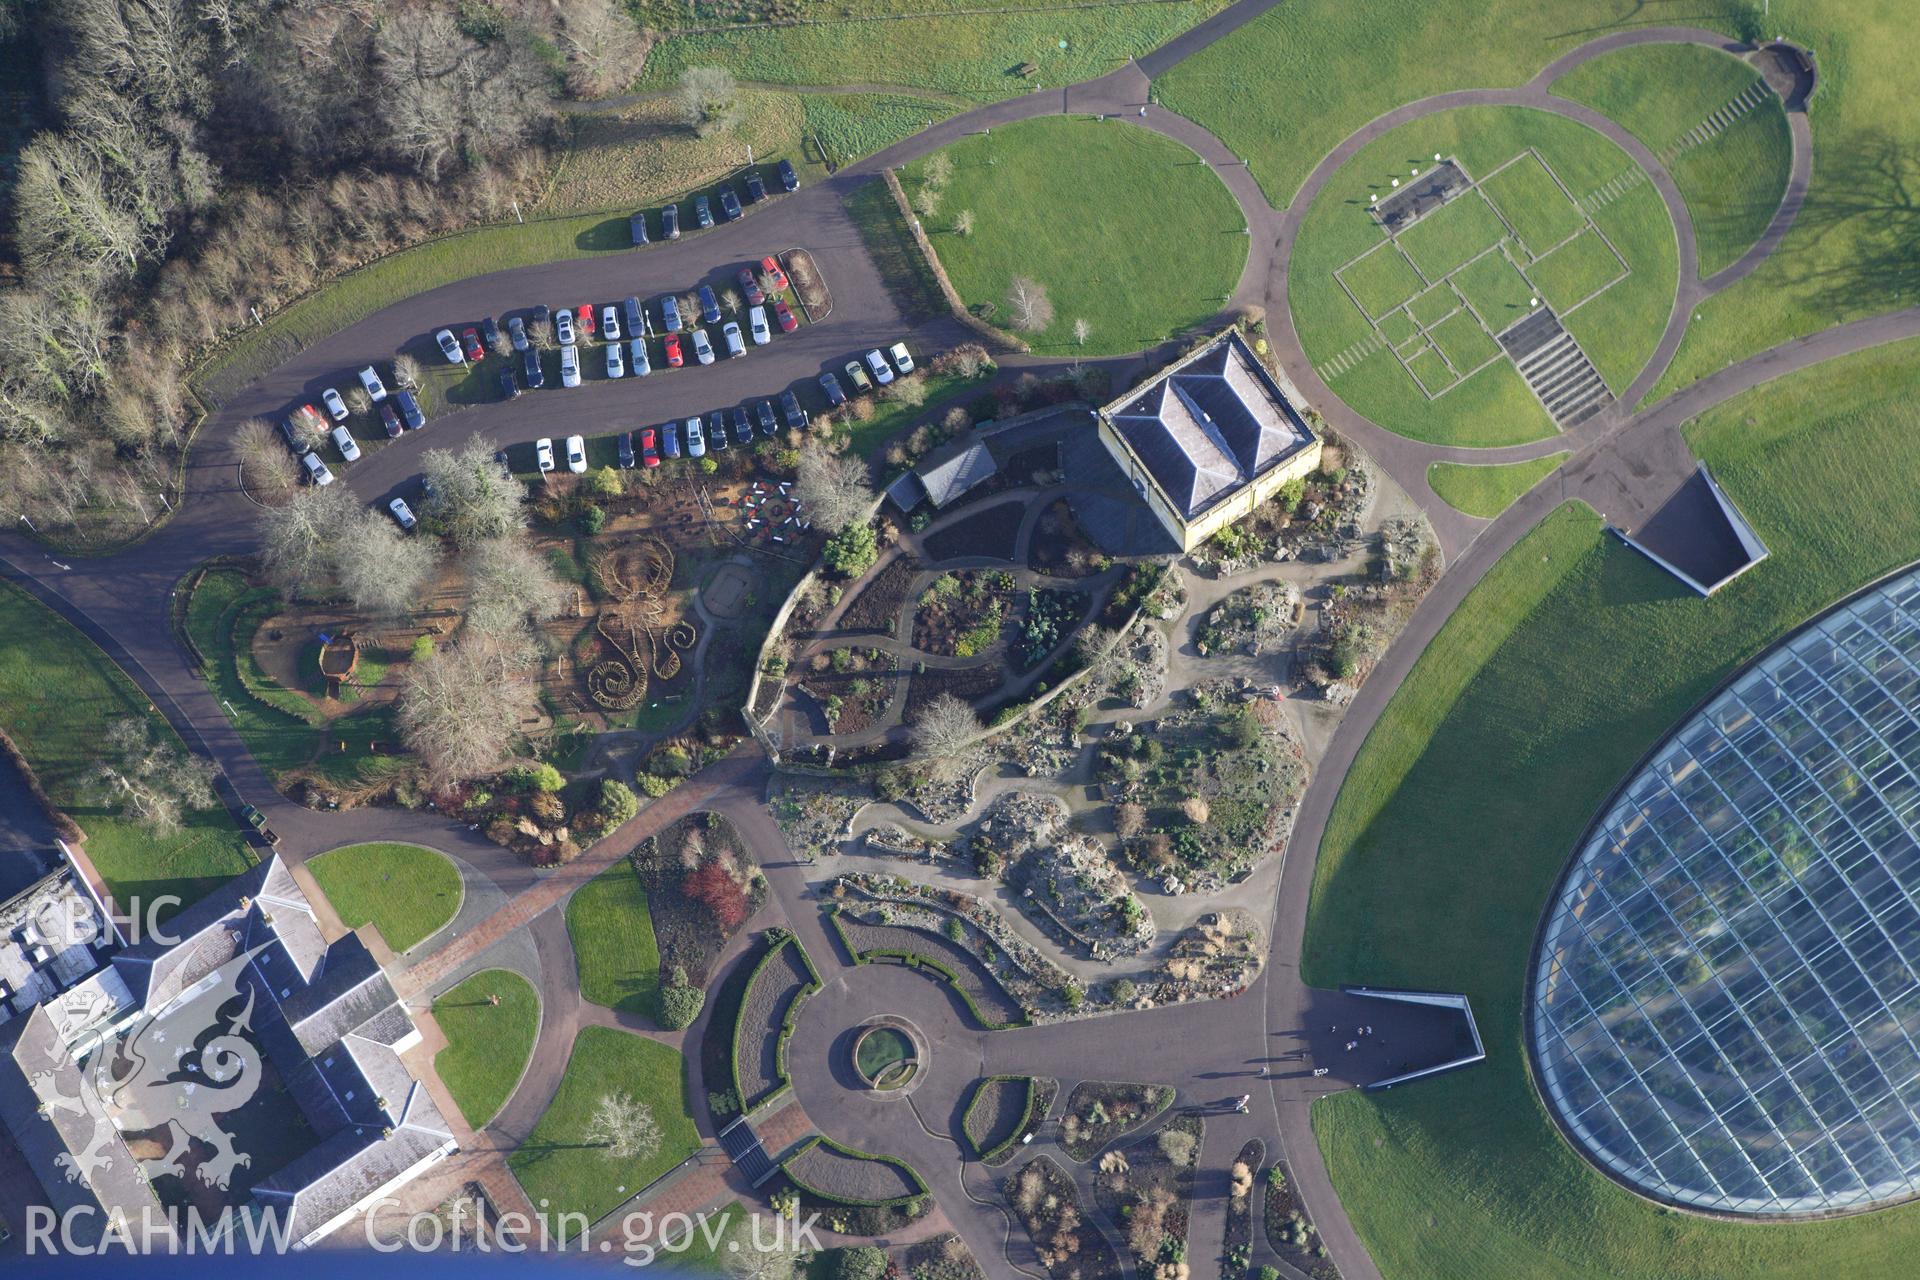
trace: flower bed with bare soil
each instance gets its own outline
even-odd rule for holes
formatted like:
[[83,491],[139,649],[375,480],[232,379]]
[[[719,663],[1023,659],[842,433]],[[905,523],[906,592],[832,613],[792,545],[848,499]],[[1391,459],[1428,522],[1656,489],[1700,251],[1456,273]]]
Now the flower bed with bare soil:
[[840,617],[840,630],[853,632],[862,631],[891,634],[914,579],[924,566],[910,555],[900,555],[886,565],[862,590]]
[[1083,577],[1102,572],[1110,565],[1110,560],[1082,532],[1068,502],[1062,498],[1049,506],[1037,522],[1029,548],[1028,562],[1036,571],[1057,577]]
[[[1005,990],[979,958],[963,946],[934,930],[883,923],[842,909],[831,917],[847,947],[863,961],[882,960],[911,961],[948,981],[984,1025],[990,1028],[1020,1025],[1028,1021],[1020,1003]],[[883,906],[866,909],[875,914],[888,909]]]
[[926,554],[938,561],[973,557],[1012,560],[1017,546],[1017,537],[1025,509],[1024,503],[1008,502],[986,508],[925,537],[922,544]]
[[799,1187],[825,1199],[851,1205],[888,1205],[902,1203],[924,1193],[925,1187],[918,1175],[903,1162],[856,1151],[819,1137],[783,1164],[788,1177]]
[[1261,1175],[1265,1185],[1264,1208],[1265,1231],[1269,1245],[1288,1263],[1317,1280],[1338,1280],[1339,1271],[1328,1257],[1306,1208],[1295,1192],[1285,1164],[1277,1162]]
[[661,973],[684,967],[690,985],[705,987],[712,964],[734,932],[764,903],[768,892],[766,882],[726,818],[714,813],[697,813],[681,819],[656,836],[643,841],[634,851],[634,864],[647,893],[647,903],[661,959]]
[[976,1158],[989,1165],[1001,1163],[1011,1155],[1020,1139],[1038,1123],[1058,1088],[1057,1082],[1050,1079],[1020,1076],[996,1076],[979,1081],[963,1115],[962,1127]]
[[893,658],[877,649],[841,647],[815,655],[810,661],[815,670],[801,681],[800,688],[820,706],[831,734],[858,733],[870,727],[891,702],[899,681]]
[[921,710],[942,694],[950,694],[970,704],[998,690],[1006,680],[1005,670],[997,662],[959,669],[929,668],[913,675],[909,687],[905,716],[907,723],[912,724]]
[[1256,1179],[1264,1164],[1265,1142],[1257,1137],[1244,1145],[1229,1170],[1227,1212],[1223,1245],[1222,1280],[1238,1280],[1250,1270],[1251,1264],[1254,1198]]
[[750,1110],[789,1082],[784,1067],[784,1045],[801,1003],[818,981],[798,940],[789,935],[775,943],[751,976],[734,1024],[733,1064],[735,1088],[744,1110]]
[[1038,1259],[1053,1280],[1116,1280],[1122,1273],[1120,1262],[1100,1231],[1086,1221],[1073,1181],[1050,1159],[1043,1155],[1030,1162],[1006,1181],[1006,1193],[1015,1215],[1033,1242]]
[[1094,1178],[1096,1203],[1124,1240],[1143,1274],[1150,1274],[1155,1266],[1184,1262],[1189,1229],[1191,1196],[1204,1125],[1199,1116],[1180,1116],[1151,1135],[1109,1150],[1099,1157]]
[[1062,1147],[1071,1159],[1086,1161],[1108,1144],[1142,1126],[1157,1116],[1169,1106],[1174,1096],[1172,1088],[1137,1083],[1086,1081],[1077,1086],[1068,1099],[1062,1121]]
[[958,570],[941,575],[922,593],[915,618],[912,642],[914,647],[928,653],[959,658],[971,658],[985,654],[995,646],[1012,611],[1014,580],[1006,571]]

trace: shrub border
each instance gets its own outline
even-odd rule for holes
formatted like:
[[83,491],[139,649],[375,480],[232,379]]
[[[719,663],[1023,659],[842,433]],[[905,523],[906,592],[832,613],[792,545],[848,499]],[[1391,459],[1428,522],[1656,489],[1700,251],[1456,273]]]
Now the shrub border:
[[[925,1182],[911,1165],[898,1158],[866,1152],[845,1145],[823,1135],[814,1135],[781,1162],[782,1171],[799,1190],[817,1199],[852,1207],[901,1207],[929,1194]],[[903,1171],[919,1190],[899,1196],[879,1199],[858,1198],[836,1195],[822,1191],[794,1173],[791,1165],[816,1147],[822,1145],[848,1158],[880,1162],[891,1165]]]
[[[1013,1029],[1033,1024],[1023,1011],[1018,1021],[1003,1022],[988,1018],[980,1009],[971,995],[960,983],[959,976],[943,961],[916,951],[897,948],[877,948],[863,952],[856,949],[848,938],[839,920],[841,909],[837,903],[829,914],[834,931],[857,965],[878,961],[896,961],[910,968],[926,968],[932,970],[948,983],[983,1029],[993,1031]],[[987,975],[1017,1007],[1020,1003],[989,970]],[[913,926],[886,926],[904,928]]]
[[[744,1116],[785,1094],[791,1087],[791,1079],[786,1068],[786,1051],[800,1008],[822,986],[819,973],[796,934],[785,932],[782,937],[772,941],[750,972],[735,1014],[730,1046],[730,1074],[734,1092]],[[750,1099],[745,1095],[740,1078],[739,1064],[744,1017],[752,992],[762,973],[780,952],[791,944],[810,978],[789,1003],[777,1032],[775,1071],[778,1078],[774,1086],[761,1097]]]
[[[1032,1076],[997,1075],[984,1078],[978,1081],[963,1113],[961,1127],[969,1145],[982,1163],[992,1163],[994,1159],[1006,1153],[1029,1128],[1034,1121],[1033,1111],[1039,1094],[1037,1078]],[[999,1083],[1024,1082],[1027,1091],[1020,1122],[1008,1137],[983,1151],[974,1139],[969,1125],[978,1104],[989,1086]]]

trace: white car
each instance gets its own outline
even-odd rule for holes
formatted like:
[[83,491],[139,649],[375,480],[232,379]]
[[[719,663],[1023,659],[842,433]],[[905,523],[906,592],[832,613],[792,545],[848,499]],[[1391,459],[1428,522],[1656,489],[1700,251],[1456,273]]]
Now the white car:
[[543,474],[553,471],[555,466],[552,438],[541,438],[535,443],[537,470]]
[[465,364],[465,357],[458,341],[450,329],[443,328],[433,335],[437,344],[450,364]]
[[637,377],[644,377],[651,373],[650,359],[645,338],[635,337],[628,340],[629,361],[633,375]]
[[749,327],[754,345],[764,345],[771,341],[765,306],[755,306],[749,310]]
[[894,372],[884,356],[877,348],[866,353],[865,361],[875,381],[882,386],[889,384],[894,380]]
[[566,441],[566,451],[569,471],[576,474],[583,474],[587,469],[587,462],[585,450],[584,437],[576,434],[568,437]]
[[612,341],[605,347],[606,357],[606,372],[608,378],[615,379],[623,377],[625,373],[623,358],[623,349],[619,341]]
[[385,399],[388,393],[373,365],[362,369],[358,375],[361,384],[371,400],[377,403]]
[[621,336],[620,316],[619,309],[614,304],[608,304],[602,307],[600,336],[606,341],[611,343],[619,340]]
[[685,423],[686,448],[689,456],[695,458],[703,457],[707,452],[702,424],[698,417],[689,417]]
[[330,436],[346,462],[358,461],[362,453],[347,427],[342,425],[334,428]]
[[577,387],[580,383],[580,377],[577,346],[570,344],[560,347],[560,373],[562,386],[568,388]]
[[416,527],[417,520],[406,501],[402,498],[394,498],[388,503],[388,511],[404,531],[410,531]]
[[314,451],[309,450],[301,456],[300,462],[310,482],[316,486],[325,486],[331,484],[334,478],[330,470]]
[[704,329],[697,327],[692,330],[691,336],[697,362],[701,365],[711,365],[715,359],[715,353]]
[[345,422],[350,416],[349,411],[341,395],[336,389],[330,387],[323,390],[321,398],[324,405],[329,413],[336,422]]
[[575,342],[573,314],[567,308],[561,308],[554,313],[553,324],[555,340],[562,345],[571,345]]
[[730,321],[723,326],[722,333],[729,358],[741,357],[746,354],[746,347],[739,324]]
[[904,342],[897,342],[888,349],[888,353],[898,371],[902,375],[911,374],[915,368],[914,362]]

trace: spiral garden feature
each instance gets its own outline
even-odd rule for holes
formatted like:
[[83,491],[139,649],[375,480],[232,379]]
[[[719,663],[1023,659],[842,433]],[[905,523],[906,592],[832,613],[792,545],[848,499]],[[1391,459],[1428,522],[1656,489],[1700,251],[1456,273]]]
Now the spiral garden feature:
[[646,697],[650,675],[667,681],[680,674],[682,653],[696,645],[699,631],[689,618],[667,622],[667,593],[673,578],[675,560],[672,550],[657,538],[645,537],[607,549],[595,560],[595,572],[610,603],[599,615],[594,628],[613,653],[588,667],[583,676],[589,698],[604,711],[626,711],[638,705]]

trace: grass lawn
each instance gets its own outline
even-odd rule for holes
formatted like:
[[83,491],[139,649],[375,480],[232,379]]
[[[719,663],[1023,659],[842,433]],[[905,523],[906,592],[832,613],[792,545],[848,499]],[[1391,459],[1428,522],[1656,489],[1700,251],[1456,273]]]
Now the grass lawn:
[[[1458,156],[1470,173],[1487,173],[1532,147],[1573,191],[1594,190],[1629,166],[1629,158],[1601,135],[1574,121],[1523,108],[1464,108],[1444,112],[1395,128],[1355,154],[1334,177],[1303,221],[1289,272],[1289,302],[1307,356],[1321,366],[1369,334],[1372,328],[1333,279],[1333,272],[1382,238],[1367,209],[1367,195],[1385,187],[1389,173],[1404,173],[1404,157],[1441,152]],[[1430,403],[1389,353],[1377,352],[1331,379],[1332,388],[1357,412],[1409,438],[1450,445],[1493,446],[1520,443],[1554,434],[1552,422],[1508,362],[1500,361]],[[1652,354],[1671,308],[1677,276],[1677,255],[1672,224],[1651,185],[1644,184],[1601,211],[1595,222],[1621,251],[1633,273],[1567,320],[1569,327],[1614,391],[1624,390]],[[1423,218],[1399,238],[1417,260],[1424,251],[1435,265],[1455,261],[1499,224],[1489,205],[1465,196],[1436,213],[1461,220],[1441,226],[1420,249],[1411,241],[1427,222]],[[1444,294],[1432,309],[1444,310]]]
[[591,1003],[651,1018],[655,1013],[659,976],[659,955],[649,914],[647,896],[631,863],[622,859],[576,891],[567,905],[566,920],[579,971],[581,995]]
[[[609,1028],[588,1026],[577,1035],[557,1094],[528,1140],[509,1159],[509,1165],[533,1202],[548,1201],[548,1214],[584,1213],[591,1222],[606,1214],[699,1149],[700,1141],[689,1105],[685,1064],[680,1052],[639,1036]],[[660,1132],[659,1148],[649,1155],[620,1160],[586,1137],[593,1113],[601,1098],[620,1092],[649,1107]]]
[[310,763],[320,745],[316,712],[308,700],[274,683],[259,670],[252,656],[251,639],[259,624],[276,609],[277,594],[268,588],[248,588],[244,575],[234,569],[218,567],[206,571],[187,602],[186,628],[207,664],[202,673],[255,759],[272,775]]
[[1398,237],[1401,246],[1414,263],[1429,280],[1438,280],[1499,243],[1508,234],[1490,204],[1476,193],[1469,192],[1421,218]]
[[1499,352],[1497,343],[1471,314],[1461,311],[1442,322],[1431,331],[1431,340],[1444,353],[1455,370],[1463,373],[1477,368]]
[[344,923],[352,929],[371,923],[392,951],[404,954],[448,924],[458,912],[464,892],[459,871],[447,857],[423,846],[391,842],[354,845],[330,851],[312,860],[308,866]]
[[1920,556],[1920,513],[1909,497],[1920,482],[1920,342],[1905,342],[1829,363],[1731,400],[1690,425],[1686,435],[1768,544],[1773,556],[1711,599],[1703,601],[1608,536],[1587,507],[1566,506],[1503,558],[1429,646],[1367,740],[1343,786],[1322,845],[1302,971],[1313,985],[1359,982],[1466,991],[1487,1042],[1488,1061],[1467,1071],[1383,1095],[1347,1093],[1315,1107],[1315,1129],[1343,1203],[1386,1276],[1892,1277],[1909,1275],[1920,1240],[1920,1206],[1788,1227],[1733,1224],[1661,1210],[1607,1181],[1559,1137],[1530,1085],[1519,1031],[1530,947],[1553,886],[1591,815],[1642,754],[1727,677],[1796,625],[1857,588]]
[[1540,458],[1512,464],[1479,465],[1438,462],[1429,465],[1428,480],[1437,494],[1450,505],[1469,515],[1490,519],[1497,517],[1514,501],[1560,465],[1570,454],[1564,451]]
[[435,1056],[435,1068],[470,1126],[480,1130],[495,1116],[514,1091],[531,1056],[538,1033],[541,1011],[536,991],[524,977],[509,970],[491,969],[473,975],[434,1001],[431,1012],[449,1043]]
[[1676,182],[1689,207],[1699,248],[1700,272],[1704,278],[1731,265],[1759,239],[1777,211],[1790,171],[1791,142],[1784,110],[1772,99],[1763,107],[1750,112],[1709,143],[1686,151],[1670,166]]
[[[1228,189],[1190,150],[1163,137],[1122,123],[1047,116],[964,138],[943,149],[954,169],[936,216],[925,220],[932,243],[959,294],[970,305],[993,303],[995,324],[1011,325],[1008,287],[1013,276],[1026,276],[1044,286],[1053,305],[1053,324],[1028,337],[1037,353],[1100,355],[1133,352],[1207,320],[1223,308],[1238,281],[1248,251],[1244,220]],[[905,168],[901,178],[910,196],[918,191],[926,161]],[[964,237],[951,229],[953,216],[971,209],[976,229]],[[1084,347],[1072,336],[1076,318],[1092,325]]]
[[836,168],[879,151],[917,133],[957,111],[955,104],[919,97],[890,94],[808,94],[803,96],[806,130]]
[[1425,390],[1436,393],[1456,382],[1456,373],[1448,367],[1447,363],[1431,345],[1420,349],[1406,359],[1414,376]]
[[[86,798],[85,779],[106,724],[123,716],[143,716],[168,737],[172,734],[132,681],[101,651],[50,610],[12,584],[0,583],[0,701],[6,728],[54,803],[70,815],[87,834],[86,848],[118,902],[127,909],[169,895],[189,904],[256,862],[246,839],[223,808],[190,812],[180,831],[162,837],[121,817],[119,811]],[[163,918],[179,908],[160,909]]]
[[1480,316],[1490,330],[1500,332],[1531,311],[1530,300],[1535,296],[1528,283],[1504,253],[1496,251],[1482,256],[1460,271],[1453,282],[1462,296]]
[[1391,346],[1398,347],[1417,337],[1418,329],[1411,317],[1405,310],[1401,309],[1384,316],[1380,322],[1380,328],[1383,336]]
[[1448,284],[1442,283],[1431,288],[1410,303],[1408,309],[1410,314],[1424,326],[1431,328],[1459,308],[1461,304],[1457,295]]
[[1529,265],[1528,271],[1545,302],[1563,314],[1620,275],[1623,270],[1620,262],[1597,233],[1589,229]]
[[1388,243],[1341,269],[1340,276],[1347,289],[1369,317],[1376,319],[1402,305],[1426,288],[1422,278],[1395,244]]
[[1528,154],[1491,177],[1483,185],[1483,189],[1512,227],[1531,255],[1537,256],[1583,228],[1586,223],[1568,193],[1563,190],[1537,157]]

